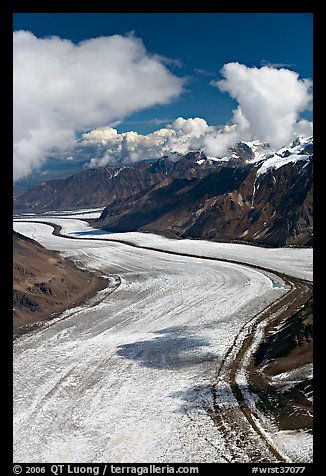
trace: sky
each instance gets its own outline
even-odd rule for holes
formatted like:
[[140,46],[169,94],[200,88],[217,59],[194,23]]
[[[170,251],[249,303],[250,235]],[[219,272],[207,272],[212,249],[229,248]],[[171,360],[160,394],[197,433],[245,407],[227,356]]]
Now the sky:
[[[246,138],[273,141],[279,146],[292,134],[309,132],[307,121],[312,121],[311,93],[313,73],[313,17],[308,13],[111,13],[57,14],[17,13],[14,17],[14,177],[16,181],[38,173],[47,174],[47,165],[57,159],[58,167],[70,169],[72,162],[90,162],[94,166],[136,161],[154,154],[162,155],[174,149],[182,153],[197,147],[212,155],[223,154],[232,141]],[[217,132],[225,125],[229,127],[221,134]]]

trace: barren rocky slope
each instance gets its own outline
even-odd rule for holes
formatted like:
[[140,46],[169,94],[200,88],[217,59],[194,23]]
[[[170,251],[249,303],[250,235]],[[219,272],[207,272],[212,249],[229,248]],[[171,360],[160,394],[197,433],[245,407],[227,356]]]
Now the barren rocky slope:
[[312,430],[313,398],[313,300],[312,296],[303,307],[287,319],[280,326],[270,328],[268,334],[257,350],[255,357],[255,369],[252,376],[261,399],[268,410],[273,409],[279,425],[284,430],[296,430],[302,428]]
[[80,269],[70,260],[60,257],[58,253],[48,250],[38,243],[16,232],[13,232],[13,327],[15,335],[23,333],[22,325],[37,323],[42,320],[47,320],[68,308],[75,306],[93,295],[100,289],[104,288],[107,284],[107,280],[93,275],[87,271]]
[[115,168],[109,167],[103,167],[95,169],[87,169],[65,179],[48,181],[28,191],[22,195],[14,198],[14,209],[19,212],[24,211],[36,211],[55,210],[71,208],[107,206],[116,201],[122,202],[129,197],[148,189],[166,179],[167,175],[172,178],[185,178],[202,177],[219,168],[221,164],[211,161],[206,161],[202,165],[196,162],[202,158],[200,151],[184,155],[145,162],[140,162],[127,167],[123,166]]
[[216,241],[235,241],[274,246],[311,246],[313,234],[313,202],[312,159],[287,164],[279,168],[257,176],[257,165],[248,165],[222,168],[201,179],[183,180],[173,180],[169,178],[153,187],[126,200],[113,203],[105,209],[94,225],[112,231],[148,231],[162,233],[172,236],[199,238]]
[[108,167],[85,170],[64,180],[50,181],[14,199],[14,209],[17,213],[90,207],[106,207],[94,226],[115,232],[134,231],[149,231],[182,238],[197,238],[214,241],[233,241],[268,246],[313,246],[313,137],[298,137],[293,143],[273,151],[269,145],[252,142],[240,143],[229,149],[226,157],[208,158],[200,151],[192,151],[185,155],[174,153],[160,159],[139,162],[116,168]]

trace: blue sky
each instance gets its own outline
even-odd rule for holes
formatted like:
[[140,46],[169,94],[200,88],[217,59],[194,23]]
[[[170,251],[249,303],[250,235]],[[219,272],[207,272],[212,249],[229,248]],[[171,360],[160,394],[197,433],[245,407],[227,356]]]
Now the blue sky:
[[[300,13],[264,13],[260,14],[244,13],[240,14],[226,13],[120,13],[51,14],[20,13],[14,15],[14,30],[28,30],[38,37],[44,37],[54,35],[77,42],[94,37],[117,34],[124,35],[132,30],[136,36],[142,39],[148,52],[161,55],[176,60],[167,66],[176,76],[187,77],[185,92],[168,104],[154,106],[132,114],[125,118],[116,128],[121,132],[132,130],[142,133],[148,133],[180,116],[186,118],[199,116],[212,125],[224,124],[229,121],[237,104],[228,94],[221,92],[209,84],[212,79],[220,79],[219,71],[225,63],[236,61],[250,67],[255,66],[259,67],[265,64],[282,65],[299,73],[301,78],[312,78],[313,70],[313,45],[312,41],[313,21],[312,14]],[[311,120],[311,112],[304,112],[302,116]]]

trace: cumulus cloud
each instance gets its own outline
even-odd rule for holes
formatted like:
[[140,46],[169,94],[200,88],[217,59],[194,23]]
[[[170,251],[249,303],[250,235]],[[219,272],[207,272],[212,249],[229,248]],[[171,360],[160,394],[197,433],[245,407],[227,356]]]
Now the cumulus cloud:
[[282,146],[290,140],[298,124],[298,118],[300,113],[310,107],[312,97],[310,93],[312,82],[307,79],[299,79],[298,73],[284,68],[278,69],[267,66],[259,68],[250,68],[242,64],[234,63],[225,64],[221,71],[224,79],[210,83],[224,92],[228,92],[230,96],[238,101],[239,105],[238,110],[247,121],[250,135],[254,138],[269,143],[273,146]]
[[95,157],[90,160],[90,167],[104,166],[108,164],[123,163],[130,163],[155,157],[161,157],[164,147],[162,146],[172,131],[164,128],[147,135],[138,134],[137,132],[131,131],[124,133],[120,133],[114,128],[106,127],[108,128],[99,128],[83,135],[81,145],[85,147],[91,147],[91,151],[96,145]]
[[[165,156],[177,152],[184,154],[192,150],[202,150],[207,156],[221,157],[227,154],[230,147],[242,140],[260,140],[276,147],[285,145],[298,135],[312,135],[312,123],[300,118],[300,113],[312,106],[311,81],[307,79],[300,79],[298,73],[284,68],[277,68],[267,65],[260,68],[251,68],[238,63],[226,63],[220,71],[223,79],[209,82],[217,89],[228,94],[238,102],[229,124],[223,127],[210,125],[202,118],[179,118],[146,136],[133,131],[119,133],[115,127],[131,113],[158,104],[166,104],[182,93],[184,80],[172,74],[166,66],[170,59],[157,55],[149,55],[141,40],[131,35],[94,38],[77,44],[55,37],[39,39],[28,31],[14,32],[14,176],[16,180],[27,175],[50,156],[63,155],[69,160],[80,155],[88,159],[91,167],[128,163]],[[77,141],[76,132],[80,133],[89,130]],[[169,121],[157,120],[158,125]],[[200,75],[205,71],[197,70]]]
[[120,133],[115,129],[110,127],[103,128],[98,128],[83,135],[80,144],[82,147],[87,148],[95,155],[90,161],[90,167],[103,166],[109,164],[130,163],[142,160],[146,160],[170,155],[173,160],[173,152],[184,154],[192,150],[204,150],[209,152],[209,138],[213,141],[223,136],[230,138],[232,143],[235,132],[234,129],[237,126],[227,126],[223,128],[215,126],[209,126],[205,120],[199,117],[186,119],[180,117],[165,127],[146,135],[139,134],[133,131]]
[[100,128],[84,134],[82,144],[89,147],[96,145],[98,154],[91,160],[90,165],[95,166],[120,163],[126,163],[153,158],[157,158],[176,152],[184,154],[192,150],[202,150],[207,156],[221,157],[227,154],[230,148],[240,141],[260,140],[276,147],[286,145],[298,135],[312,136],[312,123],[300,118],[300,112],[309,109],[312,99],[311,90],[311,81],[306,79],[300,79],[297,73],[284,68],[278,69],[268,66],[257,68],[252,68],[236,63],[228,63],[222,68],[221,73],[224,79],[209,83],[223,92],[227,92],[238,102],[238,106],[233,112],[230,124],[223,127],[211,126],[203,119],[198,117],[185,119],[180,117],[170,124],[148,135],[142,135],[135,132],[128,132],[119,134],[117,130],[112,128]]
[[71,156],[71,149],[75,142],[76,132],[93,129],[104,124],[113,125],[131,113],[159,104],[166,104],[182,93],[184,81],[170,72],[160,58],[147,52],[141,40],[132,35],[126,36],[117,35],[90,39],[76,44],[58,37],[38,38],[28,31],[16,31],[13,38],[13,67],[14,131],[14,180],[25,177],[51,155],[67,152],[67,156]]
[[294,135],[297,136],[313,136],[313,123],[304,119],[299,121],[298,121],[294,129]]

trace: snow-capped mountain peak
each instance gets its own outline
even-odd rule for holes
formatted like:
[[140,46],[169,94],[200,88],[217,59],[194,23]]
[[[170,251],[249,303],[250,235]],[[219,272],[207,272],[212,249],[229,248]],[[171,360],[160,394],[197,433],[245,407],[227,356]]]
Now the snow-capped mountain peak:
[[300,160],[308,160],[312,157],[313,151],[313,137],[298,136],[294,141],[280,148],[273,148],[267,143],[263,143],[257,140],[253,141],[242,141],[229,148],[229,153],[221,157],[206,157],[202,152],[198,152],[197,156],[194,155],[197,164],[201,166],[205,164],[206,161],[224,163],[229,163],[233,166],[238,163],[251,164],[255,164],[259,165],[257,172],[257,176],[261,175],[269,170],[279,168],[288,163]]
[[273,168],[278,168],[290,162],[295,162],[299,160],[307,160],[313,155],[313,137],[309,137],[299,136],[290,143],[282,147],[276,148],[272,148],[270,144],[261,142],[257,140],[251,141],[242,141],[229,148],[228,153],[222,156],[215,157],[207,156],[201,150],[188,152],[185,156],[181,154],[173,153],[173,158],[169,156],[169,160],[177,161],[183,158],[193,161],[200,166],[205,166],[206,162],[214,162],[222,164],[234,166],[244,164],[256,164],[263,162],[257,172],[257,176]]
[[283,147],[274,151],[275,152],[270,151],[265,157],[262,157],[263,162],[257,171],[257,176],[258,176],[270,170],[274,170],[279,168],[291,162],[294,163],[300,160],[308,161],[312,157],[313,151],[313,137],[299,137],[294,140],[290,146]]

